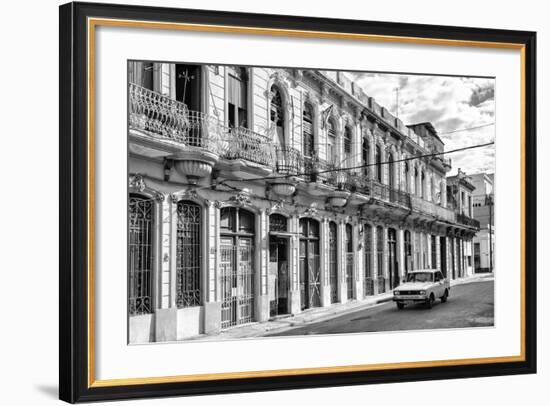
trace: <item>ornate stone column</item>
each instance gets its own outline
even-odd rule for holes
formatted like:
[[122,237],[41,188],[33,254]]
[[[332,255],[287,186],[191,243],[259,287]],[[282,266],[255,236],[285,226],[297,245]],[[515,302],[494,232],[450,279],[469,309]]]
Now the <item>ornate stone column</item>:
[[338,286],[338,295],[340,303],[344,303],[348,301],[347,294],[346,267],[346,263],[345,238],[345,222],[339,218],[337,225],[338,239],[338,249],[337,253],[338,267],[338,279],[339,283]]
[[441,264],[441,238],[437,233],[436,235],[436,262],[435,267],[440,271],[442,271]]
[[329,236],[329,228],[328,219],[324,218],[320,223],[320,277],[321,289],[320,287],[321,305],[323,307],[331,306],[330,278],[328,267]]
[[398,270],[400,281],[404,278],[405,274],[405,261],[406,261],[405,257],[404,244],[404,230],[402,226],[399,226],[396,231],[396,237],[398,264]]
[[378,294],[378,267],[377,254],[378,256],[377,247],[378,240],[377,231],[377,225],[373,223],[371,228],[372,236],[371,242],[372,248],[372,268],[373,290],[374,295]]
[[289,230],[294,235],[290,238],[289,245],[290,243],[289,252],[289,275],[290,279],[289,308],[290,314],[296,314],[301,312],[301,299],[300,292],[299,269],[299,239],[298,235],[299,229],[299,220],[297,215],[294,215],[289,218]]
[[382,226],[383,233],[382,231],[383,241],[383,261],[382,259],[383,269],[380,274],[385,278],[385,289],[386,293],[390,288],[389,283],[389,261],[388,238],[388,228],[385,223]]
[[269,320],[270,304],[268,292],[268,276],[269,254],[268,218],[266,211],[263,207],[256,217],[256,228],[255,243],[256,251],[255,264],[256,274],[258,275],[256,285],[257,289],[255,291],[257,295],[256,300],[256,312],[255,317],[256,321],[263,322]]
[[218,268],[219,269],[218,263],[220,255],[219,244],[219,209],[214,202],[207,202],[205,210],[206,230],[204,241],[205,241],[207,254],[205,263],[206,277],[206,287],[204,307],[204,333],[209,334],[219,333],[221,327],[221,303],[222,297],[221,293]]
[[362,225],[357,222],[353,222],[353,232],[354,254],[354,281],[355,285],[354,288],[355,298],[359,300],[364,296],[363,290],[364,270],[365,251],[364,248],[364,230]]
[[434,264],[432,264],[432,237],[431,233],[427,233],[426,235],[427,249],[427,263],[428,267],[432,269],[435,268]]

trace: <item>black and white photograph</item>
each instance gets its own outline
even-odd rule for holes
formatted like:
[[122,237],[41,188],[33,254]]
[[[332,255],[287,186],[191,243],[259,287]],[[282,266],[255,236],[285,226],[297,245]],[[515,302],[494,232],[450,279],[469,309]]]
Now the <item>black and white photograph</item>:
[[147,61],[128,61],[128,342],[132,344],[194,340],[215,340],[320,334],[339,334],[428,329],[491,327],[494,323],[495,230],[493,225],[495,160],[495,78],[244,66],[235,66]]

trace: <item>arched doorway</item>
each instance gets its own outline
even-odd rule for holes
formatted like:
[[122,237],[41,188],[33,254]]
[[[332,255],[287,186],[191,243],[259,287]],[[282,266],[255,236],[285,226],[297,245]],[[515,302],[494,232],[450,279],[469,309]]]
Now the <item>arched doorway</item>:
[[404,233],[404,243],[405,265],[405,276],[407,276],[409,272],[413,270],[412,264],[413,260],[412,255],[412,244],[411,233],[409,230],[405,230]]
[[254,237],[255,231],[254,220],[254,214],[242,208],[228,207],[220,209],[220,280],[222,296],[221,321],[222,329],[254,321]]
[[321,305],[320,296],[320,290],[321,286],[320,279],[320,265],[319,222],[310,218],[303,218],[299,220],[300,243],[300,259],[299,263],[300,269],[300,278],[301,306],[302,310],[313,307],[318,307]]
[[345,236],[346,256],[345,269],[346,273],[347,293],[347,299],[355,299],[354,290],[354,271],[353,273],[354,265],[353,238],[353,229],[351,224],[345,224]]
[[290,286],[289,275],[289,245],[288,220],[284,215],[278,214],[271,214],[269,218],[269,242],[270,252],[268,283],[268,294],[270,302],[270,317],[289,313],[289,290]]
[[377,268],[378,293],[384,293],[386,289],[385,287],[384,266],[383,255],[384,257],[384,232],[383,227],[377,225],[376,230],[376,245],[377,250],[376,254]]
[[373,237],[373,227],[369,224],[365,224],[364,228],[365,240],[365,264],[364,287],[364,296],[374,295],[374,282],[373,265],[374,261],[373,254],[373,247],[372,243]]
[[397,259],[397,247],[396,230],[393,228],[388,228],[388,257],[389,277],[390,289],[392,289],[398,285],[399,285],[398,260]]
[[337,264],[337,246],[338,248],[337,226],[335,222],[329,222],[329,268],[331,296],[331,303],[335,303],[338,302],[338,287]]

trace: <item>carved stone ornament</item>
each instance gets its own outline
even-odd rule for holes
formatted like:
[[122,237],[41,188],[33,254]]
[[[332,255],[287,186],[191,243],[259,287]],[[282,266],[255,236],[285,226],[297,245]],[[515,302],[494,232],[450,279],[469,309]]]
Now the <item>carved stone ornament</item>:
[[238,205],[241,206],[248,204],[250,204],[251,200],[250,199],[250,194],[248,190],[247,189],[243,189],[235,195],[231,197],[230,197],[229,201],[233,202],[233,203]]
[[130,191],[148,194],[157,202],[163,202],[165,198],[164,194],[148,187],[145,182],[145,178],[140,174],[136,174],[129,178],[129,187]]
[[146,188],[145,182],[143,176],[139,174],[130,177],[129,180],[129,188],[132,189],[136,190],[140,192],[143,192]]
[[280,200],[281,201],[277,201],[274,205],[267,209],[266,213],[268,214],[266,215],[270,215],[276,212],[284,209],[284,201]]
[[201,200],[196,190],[192,189],[179,193],[174,193],[170,195],[171,200],[173,203],[177,203],[180,200],[184,199]]
[[318,213],[317,203],[313,203],[304,211],[304,215],[308,217],[313,217],[317,215]]

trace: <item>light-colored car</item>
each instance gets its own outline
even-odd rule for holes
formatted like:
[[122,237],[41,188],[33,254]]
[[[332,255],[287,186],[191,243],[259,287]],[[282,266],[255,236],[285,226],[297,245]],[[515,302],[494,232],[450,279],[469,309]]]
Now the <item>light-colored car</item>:
[[438,269],[424,269],[409,272],[405,282],[397,287],[393,291],[393,301],[396,302],[398,309],[402,309],[406,304],[425,303],[429,309],[432,307],[436,299],[440,299],[443,303],[447,301],[450,291],[450,285],[448,281]]

